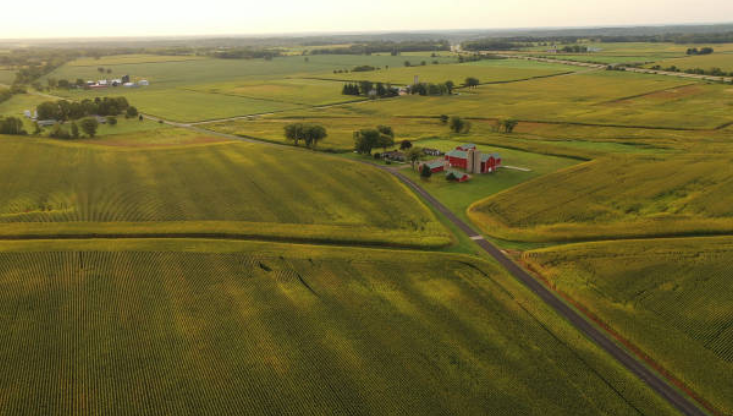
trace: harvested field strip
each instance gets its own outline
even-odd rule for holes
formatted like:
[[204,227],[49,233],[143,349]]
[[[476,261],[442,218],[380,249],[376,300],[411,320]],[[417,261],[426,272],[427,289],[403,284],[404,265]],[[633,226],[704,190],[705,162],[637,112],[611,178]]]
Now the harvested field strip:
[[674,414],[669,408],[553,315],[534,302],[527,291],[491,264],[460,256],[404,252],[397,261],[390,251],[341,249],[253,244],[216,244],[200,241],[182,244],[163,240],[157,242],[0,244],[0,321],[6,330],[0,337],[0,397],[5,411],[42,413],[49,408],[61,414],[223,414],[248,409],[257,414],[353,414],[368,408],[382,414],[508,414],[580,415],[588,413],[613,415]]

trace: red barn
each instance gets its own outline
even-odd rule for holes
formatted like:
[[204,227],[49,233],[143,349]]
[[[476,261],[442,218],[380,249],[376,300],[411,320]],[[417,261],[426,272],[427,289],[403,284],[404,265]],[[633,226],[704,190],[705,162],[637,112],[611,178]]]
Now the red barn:
[[435,160],[433,161],[425,162],[420,164],[419,167],[419,171],[421,171],[424,165],[427,165],[430,169],[432,173],[434,173],[441,172],[445,170],[445,162],[442,160]]
[[454,171],[448,171],[446,174],[446,178],[451,179],[449,180],[454,180],[460,183],[468,181],[470,178],[470,176],[464,172]]
[[501,159],[500,155],[495,153],[491,154],[483,154],[472,144],[464,144],[451,151],[446,154],[445,158],[449,166],[464,169],[470,173],[488,173],[495,172],[501,165]]

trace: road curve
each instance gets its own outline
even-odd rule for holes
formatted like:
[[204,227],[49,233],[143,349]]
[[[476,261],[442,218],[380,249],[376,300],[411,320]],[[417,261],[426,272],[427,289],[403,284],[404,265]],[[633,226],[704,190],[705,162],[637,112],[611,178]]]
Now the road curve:
[[505,255],[495,246],[484,238],[470,226],[454,214],[444,205],[420,186],[397,170],[379,166],[380,168],[391,173],[412,189],[465,233],[472,240],[501,264],[513,276],[525,285],[541,299],[585,335],[613,357],[682,413],[688,416],[704,416],[709,415],[699,407],[686,396],[668,383],[665,379],[647,367],[617,344],[603,331],[585,319],[577,312],[556,296],[545,286]]

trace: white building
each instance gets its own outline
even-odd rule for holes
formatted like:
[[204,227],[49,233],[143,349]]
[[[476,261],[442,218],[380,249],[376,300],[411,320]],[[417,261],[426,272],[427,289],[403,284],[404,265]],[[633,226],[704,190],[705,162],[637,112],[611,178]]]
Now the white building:
[[137,83],[141,86],[149,86],[150,84],[148,80],[142,80]]

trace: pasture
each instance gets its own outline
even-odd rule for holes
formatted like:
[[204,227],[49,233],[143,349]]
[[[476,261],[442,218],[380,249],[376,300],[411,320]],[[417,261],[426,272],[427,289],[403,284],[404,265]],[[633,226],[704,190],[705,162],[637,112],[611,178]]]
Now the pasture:
[[182,55],[174,56],[146,54],[129,54],[125,55],[118,55],[104,56],[97,58],[91,57],[75,59],[67,64],[71,67],[92,67],[96,68],[117,65],[140,64],[162,63],[175,62],[180,62],[205,59],[206,58],[195,56],[186,56]]
[[733,173],[729,168],[732,161],[729,156],[706,154],[686,154],[669,156],[630,155],[602,158],[566,169],[523,184],[474,204],[469,210],[469,217],[490,235],[511,240],[553,242],[581,240],[724,234],[733,233],[733,211],[729,196],[733,181]]
[[[314,153],[239,142],[153,150],[92,146],[80,143],[28,138],[3,137],[0,141],[0,174],[5,180],[0,185],[0,222],[5,223],[0,234],[22,236],[93,235],[97,233],[117,235],[208,235],[344,242],[422,246],[438,246],[450,243],[450,235],[424,205],[393,177],[368,166]],[[191,141],[206,143],[206,137],[189,137]]]
[[660,365],[726,414],[733,413],[733,336],[733,305],[729,296],[733,291],[733,265],[730,260],[733,255],[733,240],[729,237],[710,238],[663,239],[620,242],[578,244],[527,252],[522,259],[543,275],[556,290],[563,292],[615,331],[638,347]]
[[300,105],[309,105],[313,106],[339,103],[358,100],[366,100],[366,97],[359,97],[341,94],[344,83],[312,79],[285,79],[272,81],[253,81],[233,82],[221,84],[199,85],[192,87],[193,90],[214,94],[233,95],[262,100],[274,101]]
[[0,318],[4,328],[0,350],[0,394],[6,412],[112,414],[207,414],[247,412],[262,414],[435,414],[600,415],[675,414],[661,400],[553,314],[493,264],[463,256],[426,253],[226,242],[146,240],[92,241],[3,243],[0,247]]

